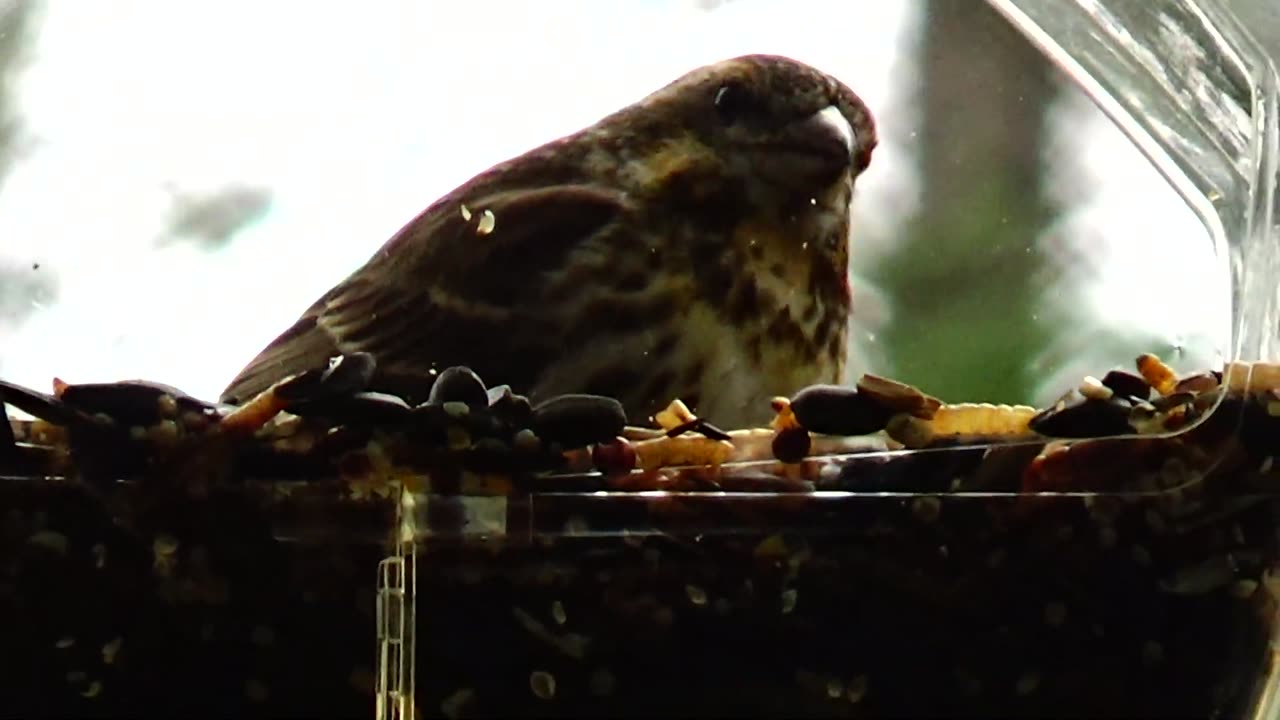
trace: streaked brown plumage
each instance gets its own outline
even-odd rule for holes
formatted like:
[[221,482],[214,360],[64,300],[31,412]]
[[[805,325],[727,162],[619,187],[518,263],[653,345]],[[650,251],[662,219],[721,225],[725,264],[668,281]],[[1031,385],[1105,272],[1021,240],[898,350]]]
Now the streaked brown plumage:
[[240,402],[288,375],[321,365],[338,352],[370,351],[378,359],[377,389],[422,397],[425,373],[452,365],[468,365],[490,384],[506,383],[534,400],[566,392],[592,392],[618,397],[636,423],[679,396],[712,422],[734,427],[768,418],[768,398],[811,383],[838,381],[844,364],[851,295],[847,279],[849,205],[855,178],[867,167],[877,139],[870,111],[850,89],[814,68],[783,57],[755,54],[700,68],[592,126],[489,169],[437,201],[390,239],[366,264],[325,295],[246,367],[224,392],[223,401]]

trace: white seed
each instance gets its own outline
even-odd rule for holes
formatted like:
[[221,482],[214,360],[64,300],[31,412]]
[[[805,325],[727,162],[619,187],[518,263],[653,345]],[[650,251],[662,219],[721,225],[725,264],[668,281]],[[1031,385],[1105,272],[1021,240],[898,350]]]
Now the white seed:
[[1104,401],[1110,399],[1114,394],[1112,390],[1095,377],[1090,376],[1086,376],[1078,389],[1079,393],[1087,399]]
[[442,408],[449,417],[455,419],[461,419],[469,416],[469,408],[466,403],[459,401],[450,401],[443,403]]
[[705,591],[701,588],[688,583],[685,587],[686,593],[690,601],[697,606],[702,606],[706,605],[708,599]]
[[480,236],[485,236],[493,232],[496,226],[496,218],[493,212],[489,209],[485,209],[477,224],[476,234]]
[[834,699],[840,698],[844,693],[844,688],[842,682],[837,679],[830,679],[826,685],[826,691],[829,698]]
[[470,221],[472,214],[469,208],[464,204],[460,204],[460,214],[464,221]]
[[549,672],[541,671],[534,671],[530,676],[530,687],[535,696],[544,700],[549,700],[553,698],[555,694],[556,686],[555,678]]
[[541,441],[533,431],[528,429],[521,429],[515,435],[513,439],[513,444],[516,449],[527,452],[533,452],[538,450],[541,445]]
[[72,647],[75,643],[75,638],[68,636],[59,639],[55,644],[56,649],[66,649]]
[[551,613],[555,622],[560,625],[564,625],[567,620],[567,615],[562,603],[558,599],[552,603]]

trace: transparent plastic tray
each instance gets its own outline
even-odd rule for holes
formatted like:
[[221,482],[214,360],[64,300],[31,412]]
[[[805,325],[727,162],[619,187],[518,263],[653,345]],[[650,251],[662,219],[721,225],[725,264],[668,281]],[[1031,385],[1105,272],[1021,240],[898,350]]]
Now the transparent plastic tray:
[[[400,660],[385,666],[378,717],[426,715],[615,715],[698,714],[844,716],[1060,714],[1276,716],[1274,663],[1276,474],[1268,451],[1247,461],[1226,438],[1262,434],[1253,441],[1280,450],[1274,426],[1253,431],[1257,411],[1227,401],[1183,437],[1084,440],[1059,457],[1055,471],[1076,480],[1061,491],[951,490],[945,481],[1024,477],[1043,444],[953,448],[810,458],[799,471],[770,462],[667,471],[676,490],[617,490],[593,474],[550,477],[514,493],[405,493],[399,551],[389,564],[418,570],[387,584],[385,608],[416,607],[416,634],[387,634],[382,656]],[[1277,359],[1280,235],[1277,231],[1277,80],[1273,66],[1216,2],[1125,3],[994,0],[992,4],[1090,95],[1148,157],[1202,220],[1231,279],[1232,339],[1224,381],[1246,397],[1272,387],[1247,362]],[[840,584],[888,587],[870,602]],[[755,635],[759,648],[734,642]]]
[[609,475],[587,472],[517,478],[451,474],[223,485],[195,498],[116,479],[97,487],[53,477],[0,477],[4,523],[0,598],[15,618],[0,658],[0,708],[14,714],[66,713],[135,716],[149,707],[187,716],[355,714],[372,710],[376,718],[712,716],[870,717],[933,716],[1276,716],[1275,621],[1279,600],[1280,375],[1278,342],[1280,109],[1275,69],[1215,0],[1142,2],[994,0],[990,3],[1078,84],[1143,151],[1204,223],[1230,294],[1230,342],[1214,380],[1227,389],[1193,424],[1164,434],[1047,443],[1042,438],[908,450],[823,453],[790,466],[767,460]]

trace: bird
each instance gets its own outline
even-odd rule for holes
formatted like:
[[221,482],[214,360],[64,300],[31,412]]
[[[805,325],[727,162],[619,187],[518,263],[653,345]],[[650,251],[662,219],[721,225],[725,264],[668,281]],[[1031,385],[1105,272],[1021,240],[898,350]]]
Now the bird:
[[631,422],[643,422],[678,398],[704,420],[732,427],[759,425],[770,417],[769,399],[811,384],[837,382],[844,371],[853,301],[848,275],[852,194],[877,145],[876,123],[869,108],[849,86],[810,65],[782,55],[752,54],[697,67],[600,121],[489,168],[440,198],[403,226],[361,266],[307,308],[295,323],[267,345],[226,387],[221,402],[241,404],[275,383],[346,353],[369,353],[378,367],[370,388],[418,401],[425,398],[435,372],[466,365],[487,382],[506,384],[535,403],[566,393],[603,394],[620,400]]

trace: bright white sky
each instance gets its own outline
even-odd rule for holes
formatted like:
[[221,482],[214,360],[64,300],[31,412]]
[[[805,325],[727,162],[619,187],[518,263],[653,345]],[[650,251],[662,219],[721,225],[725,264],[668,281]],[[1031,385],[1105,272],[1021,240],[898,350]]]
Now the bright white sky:
[[[46,389],[52,373],[74,383],[140,377],[172,383],[196,395],[214,397],[241,366],[316,297],[359,264],[424,205],[489,165],[585,125],[705,62],[749,52],[783,53],[827,70],[853,86],[875,111],[888,138],[859,189],[863,225],[884,236],[914,208],[910,132],[894,132],[892,121],[911,110],[914,4],[868,0],[737,0],[709,13],[692,0],[469,0],[465,2],[374,0],[360,4],[293,0],[115,0],[109,3],[49,2],[34,60],[18,88],[27,128],[39,142],[0,193],[0,255],[57,272],[59,299],[17,328],[0,327],[4,379]],[[1107,248],[1125,266],[1094,280],[1080,306],[1167,334],[1214,325],[1222,310],[1195,303],[1151,317],[1150,302],[1134,295],[1133,270],[1169,261],[1169,272],[1195,272],[1208,250],[1194,217],[1176,201],[1143,218],[1163,225],[1133,227],[1134,209],[1150,202],[1151,167],[1103,122],[1071,130],[1072,168],[1095,191],[1082,199],[1076,224],[1086,231],[1107,228]],[[158,251],[154,245],[170,206],[167,188],[210,190],[235,182],[272,188],[272,212],[216,256],[181,244]]]

